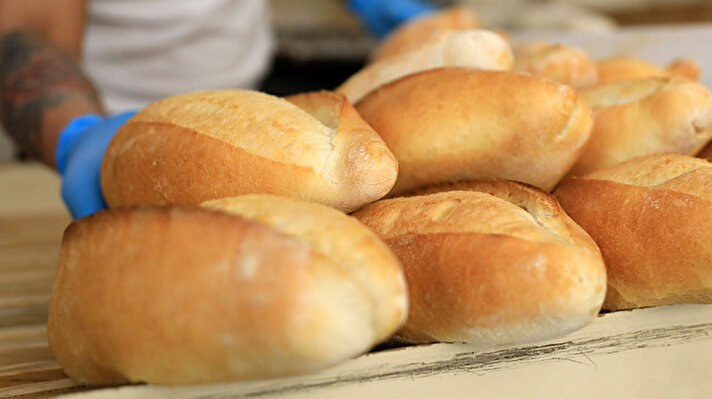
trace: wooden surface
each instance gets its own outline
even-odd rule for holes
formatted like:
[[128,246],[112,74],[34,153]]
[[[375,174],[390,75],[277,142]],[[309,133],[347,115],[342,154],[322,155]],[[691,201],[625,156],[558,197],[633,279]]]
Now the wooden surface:
[[40,165],[0,165],[0,396],[34,397],[67,394],[69,398],[205,398],[220,399],[249,397],[264,398],[417,398],[528,397],[532,398],[587,397],[712,398],[712,305],[672,306],[606,314],[585,328],[565,337],[529,345],[484,349],[458,344],[437,344],[385,350],[363,356],[322,372],[300,377],[253,382],[184,387],[162,387],[141,385],[93,390],[79,386],[65,376],[47,346],[45,324],[51,284],[57,261],[62,231],[70,220],[59,199],[57,177]]
[[61,235],[70,219],[59,199],[59,183],[57,177],[45,167],[35,164],[0,164],[0,397],[15,396],[44,396],[76,390],[77,384],[66,377],[52,355],[47,343],[45,326],[52,282],[58,258]]

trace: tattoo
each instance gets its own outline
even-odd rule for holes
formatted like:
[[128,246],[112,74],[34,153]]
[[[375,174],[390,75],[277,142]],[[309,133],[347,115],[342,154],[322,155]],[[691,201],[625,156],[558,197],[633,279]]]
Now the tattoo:
[[[83,74],[79,66],[67,55],[60,50],[25,33],[13,32],[0,37],[0,120],[7,131],[26,153],[35,157],[42,157],[45,134],[43,130],[47,113],[66,102],[79,101],[98,104],[97,96],[91,83]],[[55,135],[60,132],[50,132]]]

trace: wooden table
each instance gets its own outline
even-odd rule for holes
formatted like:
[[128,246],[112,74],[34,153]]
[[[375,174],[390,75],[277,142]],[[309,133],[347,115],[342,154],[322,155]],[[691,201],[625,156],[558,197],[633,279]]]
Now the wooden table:
[[58,179],[40,165],[0,164],[0,396],[46,396],[69,392],[69,396],[83,399],[130,398],[205,398],[220,399],[249,397],[268,398],[434,398],[510,397],[549,398],[567,397],[586,398],[638,397],[653,398],[711,398],[712,391],[712,305],[693,305],[662,307],[603,315],[587,327],[562,338],[530,345],[481,349],[469,345],[441,344],[392,349],[365,355],[319,373],[299,377],[244,383],[220,384],[189,387],[162,387],[141,385],[95,390],[79,386],[65,376],[53,358],[46,341],[45,326],[50,289],[57,261],[62,231],[70,220],[58,197]]
[[44,395],[74,390],[78,386],[64,375],[49,349],[46,337],[46,323],[51,287],[57,263],[62,232],[71,219],[58,197],[59,182],[56,176],[46,168],[37,164],[0,164],[0,396]]

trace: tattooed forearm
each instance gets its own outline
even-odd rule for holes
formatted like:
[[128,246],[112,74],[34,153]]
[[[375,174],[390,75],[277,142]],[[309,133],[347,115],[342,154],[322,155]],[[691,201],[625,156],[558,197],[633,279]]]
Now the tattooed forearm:
[[25,152],[32,156],[42,159],[50,165],[54,163],[53,152],[57,137],[64,123],[81,113],[101,111],[95,90],[91,83],[83,74],[79,66],[68,56],[59,50],[25,33],[13,32],[0,37],[0,122]]

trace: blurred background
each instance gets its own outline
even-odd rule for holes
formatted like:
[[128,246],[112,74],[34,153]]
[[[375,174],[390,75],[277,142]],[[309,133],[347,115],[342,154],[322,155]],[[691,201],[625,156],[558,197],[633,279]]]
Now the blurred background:
[[[536,38],[561,42],[581,47],[595,57],[603,57],[624,52],[643,57],[653,62],[665,64],[677,56],[704,58],[703,54],[693,54],[712,37],[712,1],[701,0],[496,0],[436,0],[432,2],[444,7],[459,4],[469,5],[478,13],[485,27],[503,29],[509,33],[513,41]],[[260,90],[277,95],[284,95],[307,91],[334,88],[363,66],[369,54],[377,44],[377,40],[362,27],[356,17],[346,9],[344,0],[270,0],[276,47],[272,67],[260,86]],[[20,156],[4,133],[0,131],[0,161]],[[707,82],[709,75],[705,70],[706,60],[700,59],[702,72],[701,81]],[[676,48],[676,53],[670,53],[670,48]],[[615,41],[606,39],[615,36]]]

